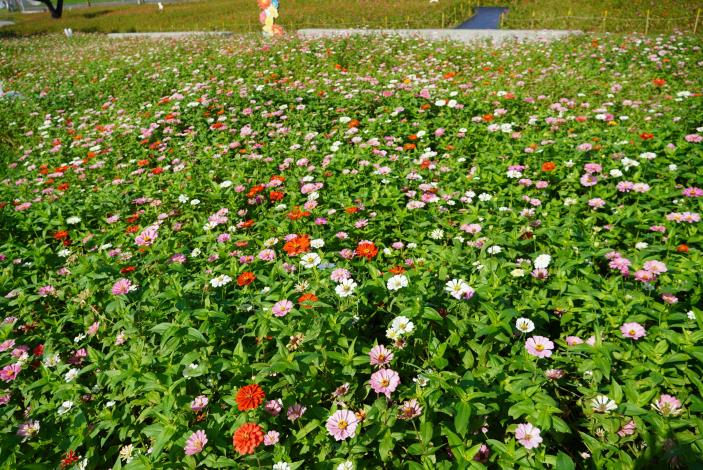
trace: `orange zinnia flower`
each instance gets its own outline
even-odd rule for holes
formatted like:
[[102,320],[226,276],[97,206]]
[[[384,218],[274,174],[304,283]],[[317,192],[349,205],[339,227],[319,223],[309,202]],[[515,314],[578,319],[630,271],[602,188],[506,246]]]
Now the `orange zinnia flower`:
[[270,191],[269,197],[270,201],[281,201],[284,197],[284,193],[277,191]]
[[233,444],[235,449],[240,455],[253,454],[257,446],[258,446],[264,441],[264,434],[262,429],[258,424],[252,423],[245,423],[236,430],[233,436]]
[[68,231],[62,230],[63,231],[58,231],[53,235],[54,239],[58,240],[62,240],[68,238],[69,234]]
[[689,247],[685,244],[679,244],[681,245],[677,246],[676,251],[680,253],[686,253],[689,251]]
[[365,241],[361,241],[358,245],[355,251],[356,256],[364,257],[369,260],[371,260],[377,255],[378,251],[373,242]]
[[547,172],[554,171],[552,170],[556,169],[556,165],[553,162],[549,161],[547,162],[545,162],[542,166],[542,171]]
[[314,302],[318,301],[318,297],[315,294],[311,293],[305,293],[299,297],[298,301],[304,309],[305,308],[312,308],[312,305],[306,305],[303,303],[308,302]]
[[298,220],[304,217],[310,216],[312,214],[308,211],[305,211],[301,210],[299,206],[295,206],[292,211],[288,214],[288,218],[291,220]]
[[256,278],[255,274],[253,272],[249,272],[247,271],[238,276],[237,281],[237,282],[240,287],[242,286],[246,286],[252,283]]
[[390,269],[389,268],[389,272],[395,275],[399,275],[405,273],[406,270],[401,266],[396,266]]
[[263,389],[257,384],[250,384],[252,385],[247,385],[239,389],[236,396],[236,400],[239,411],[245,411],[255,409],[263,403],[265,396]]
[[302,235],[290,240],[284,244],[283,248],[289,256],[294,256],[308,252],[310,247],[310,238],[306,235]]

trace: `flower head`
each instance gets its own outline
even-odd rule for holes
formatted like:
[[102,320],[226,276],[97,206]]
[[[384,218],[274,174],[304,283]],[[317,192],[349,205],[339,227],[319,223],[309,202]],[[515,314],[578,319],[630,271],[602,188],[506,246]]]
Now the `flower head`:
[[554,343],[547,338],[542,336],[533,336],[528,338],[525,344],[525,347],[530,355],[542,358],[543,357],[550,357],[554,348]]
[[516,321],[515,325],[516,329],[517,329],[523,333],[529,333],[533,331],[534,331],[535,327],[534,323],[530,320],[526,318],[518,318]]
[[642,337],[646,336],[646,331],[644,327],[638,323],[634,322],[629,322],[631,323],[626,323],[621,326],[620,330],[623,336],[623,337],[632,339],[637,340]]
[[255,450],[264,440],[264,434],[262,429],[258,424],[252,423],[245,423],[236,430],[233,436],[233,444],[235,449],[240,455],[253,454]]
[[372,374],[370,384],[373,390],[377,393],[381,393],[385,394],[387,398],[390,398],[390,394],[395,391],[400,382],[400,378],[397,372],[390,369],[382,369]]
[[189,437],[184,448],[185,454],[188,455],[193,455],[201,452],[208,441],[206,433],[202,430],[198,430]]
[[387,365],[393,358],[393,353],[387,349],[382,345],[375,345],[369,353],[370,361],[370,365],[380,367]]
[[416,399],[412,399],[404,402],[399,408],[399,418],[405,420],[409,420],[414,418],[418,416],[422,413],[422,408],[419,404]]
[[682,413],[681,405],[681,401],[675,397],[667,394],[662,394],[656,402],[651,405],[657,411],[664,417],[677,416]]
[[257,384],[250,384],[239,389],[236,396],[236,400],[239,411],[244,411],[254,409],[261,405],[265,398],[265,394],[262,388]]
[[604,395],[598,395],[597,397],[591,400],[591,405],[594,412],[601,413],[608,413],[613,410],[617,409],[617,404],[613,400],[608,397]]
[[358,422],[356,416],[352,411],[346,410],[338,410],[327,420],[326,427],[329,433],[338,441],[344,440],[350,437],[354,437]]
[[516,438],[521,445],[528,449],[532,449],[538,447],[543,440],[540,434],[540,429],[535,427],[529,423],[523,423],[518,425],[515,434]]

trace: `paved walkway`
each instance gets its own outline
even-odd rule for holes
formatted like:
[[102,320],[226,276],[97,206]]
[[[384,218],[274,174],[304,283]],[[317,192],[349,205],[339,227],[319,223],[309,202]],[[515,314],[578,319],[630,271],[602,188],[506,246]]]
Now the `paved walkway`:
[[11,21],[4,21],[0,20],[0,27],[2,27],[12,25],[15,23]]
[[500,23],[500,18],[501,14],[508,11],[508,8],[498,7],[477,7],[475,10],[475,14],[470,19],[459,25],[456,29],[499,29]]
[[572,34],[581,34],[582,31],[568,30],[477,30],[455,29],[451,30],[433,29],[400,29],[396,30],[386,29],[377,30],[361,29],[302,29],[297,32],[300,37],[307,38],[332,37],[356,35],[395,35],[403,37],[413,37],[434,40],[445,40],[469,43],[490,41],[493,45],[499,45],[507,41],[547,41],[562,38]]

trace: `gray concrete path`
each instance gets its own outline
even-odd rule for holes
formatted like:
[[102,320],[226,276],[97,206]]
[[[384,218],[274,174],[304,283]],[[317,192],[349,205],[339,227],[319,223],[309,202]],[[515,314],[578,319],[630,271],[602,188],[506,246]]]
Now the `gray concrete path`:
[[461,30],[423,29],[399,29],[395,30],[387,29],[376,30],[366,29],[302,29],[297,31],[298,35],[304,38],[337,37],[355,35],[392,35],[404,37],[413,37],[434,40],[442,40],[457,41],[467,43],[491,41],[495,46],[507,41],[549,41],[565,37],[574,34],[581,34],[581,31],[571,30]]
[[2,27],[12,25],[15,23],[11,21],[4,21],[0,20],[0,27]]

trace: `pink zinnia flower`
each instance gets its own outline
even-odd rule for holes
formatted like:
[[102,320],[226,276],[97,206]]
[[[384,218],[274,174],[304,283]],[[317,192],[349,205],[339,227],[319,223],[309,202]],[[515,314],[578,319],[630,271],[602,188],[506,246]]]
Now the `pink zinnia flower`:
[[328,431],[338,442],[354,436],[357,427],[358,421],[355,414],[351,411],[347,410],[338,410],[327,420],[326,427]]
[[3,380],[5,382],[9,382],[15,380],[15,379],[21,370],[21,367],[19,363],[15,363],[6,366],[0,370],[0,380]]
[[395,391],[400,382],[400,378],[397,372],[390,369],[382,369],[372,374],[370,384],[373,390],[377,393],[381,393],[385,394],[387,398],[390,398],[390,394]]
[[373,366],[381,367],[387,364],[391,361],[393,357],[393,353],[387,349],[382,345],[375,345],[369,353],[370,360],[370,364]]
[[274,445],[278,443],[280,438],[280,433],[274,430],[272,430],[267,432],[264,436],[264,438],[263,442],[265,446],[270,446]]
[[621,437],[625,437],[625,436],[634,434],[636,430],[636,425],[634,421],[630,420],[628,423],[621,427],[621,429],[616,433]]
[[681,402],[676,397],[666,394],[662,394],[657,402],[653,403],[652,407],[665,417],[672,416],[677,416],[682,412],[681,407]]
[[525,347],[530,355],[542,358],[543,357],[550,357],[554,348],[554,343],[547,338],[542,336],[533,336],[528,338],[525,344]]
[[540,435],[541,430],[528,423],[523,423],[518,425],[515,434],[516,438],[521,445],[528,449],[532,449],[538,447],[543,440]]
[[567,335],[566,340],[567,345],[572,346],[584,343],[582,339],[576,336],[568,336]]
[[278,317],[282,317],[288,314],[293,308],[293,303],[286,299],[276,302],[272,308],[272,313]]
[[139,246],[148,246],[152,245],[158,236],[158,225],[153,225],[144,229],[135,239],[135,243]]
[[127,279],[123,278],[115,282],[115,283],[112,287],[111,291],[113,295],[124,295],[130,292],[132,285],[131,281]]
[[205,431],[198,430],[189,437],[184,448],[186,455],[193,455],[201,452],[208,441]]
[[648,261],[644,263],[643,268],[644,270],[657,275],[662,273],[667,272],[667,267],[663,262],[652,260],[653,261]]
[[41,287],[38,290],[38,294],[43,297],[54,295],[56,291],[54,287],[50,285],[45,286]]
[[645,283],[655,282],[657,275],[649,271],[643,270],[639,270],[635,272],[634,277],[636,280]]
[[293,422],[303,416],[307,409],[308,408],[300,404],[294,404],[288,408],[287,413],[287,418]]
[[638,323],[634,322],[629,322],[631,323],[626,323],[621,326],[620,330],[624,338],[630,338],[634,340],[637,340],[642,337],[646,336],[646,331],[644,327]]
[[192,411],[196,412],[200,412],[202,410],[207,406],[209,401],[207,397],[203,395],[200,395],[195,398],[191,403],[191,407]]
[[282,409],[282,402],[281,398],[276,400],[271,400],[266,403],[264,407],[264,408],[267,412],[273,416],[277,416],[280,412]]

